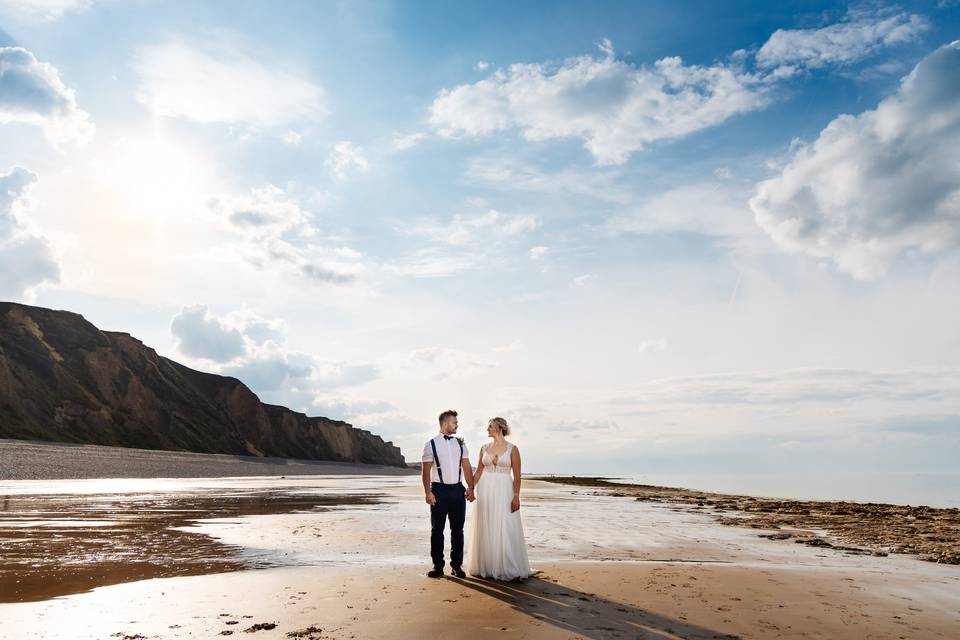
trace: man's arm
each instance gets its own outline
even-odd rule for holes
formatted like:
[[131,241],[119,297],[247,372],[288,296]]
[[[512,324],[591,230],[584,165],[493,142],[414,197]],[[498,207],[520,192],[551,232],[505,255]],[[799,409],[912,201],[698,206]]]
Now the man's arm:
[[425,499],[428,504],[432,506],[436,504],[436,498],[431,489],[431,470],[433,465],[433,461],[422,461],[422,481],[425,494]]
[[466,496],[469,500],[473,499],[474,488],[476,479],[474,475],[473,470],[468,457],[463,457],[461,460],[461,466],[463,470],[464,479],[467,481],[467,489]]

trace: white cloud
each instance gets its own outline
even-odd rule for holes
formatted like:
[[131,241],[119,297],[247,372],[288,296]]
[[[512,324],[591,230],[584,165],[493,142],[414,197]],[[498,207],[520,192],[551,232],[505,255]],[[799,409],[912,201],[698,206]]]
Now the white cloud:
[[535,166],[498,153],[470,158],[467,162],[466,178],[498,189],[521,190],[549,194],[566,193],[594,198],[599,200],[624,204],[632,202],[636,195],[616,183],[619,169],[600,170],[593,168],[589,171],[567,168],[552,172],[547,172]]
[[36,125],[42,128],[48,141],[58,148],[65,144],[85,144],[94,134],[95,128],[89,119],[89,114],[78,108],[74,91],[63,83],[56,68],[48,63],[38,61],[32,53],[21,47],[0,47],[0,124],[17,122]]
[[459,251],[454,251],[447,248],[428,247],[409,252],[400,259],[384,266],[386,270],[402,276],[408,276],[418,278],[428,278],[447,277],[467,270],[476,265],[476,259]]
[[725,184],[704,182],[688,184],[663,191],[638,202],[606,220],[600,228],[614,233],[647,234],[686,232],[701,234],[717,238],[721,245],[740,249],[765,250],[770,243],[754,222],[752,213],[745,201],[749,196],[749,191]]
[[422,132],[416,132],[409,134],[395,134],[392,143],[393,148],[396,150],[404,150],[412,148],[416,146],[426,138],[427,134]]
[[528,254],[531,260],[539,260],[543,258],[549,252],[549,248],[545,246],[536,246],[529,249]]
[[408,234],[426,237],[434,241],[459,246],[481,241],[486,238],[505,238],[517,236],[534,230],[538,224],[537,219],[530,215],[509,215],[492,209],[483,214],[471,215],[456,214],[448,223],[441,223],[434,220],[423,221],[408,230]]
[[572,280],[572,284],[574,287],[581,288],[585,287],[591,283],[594,279],[592,275],[588,274],[584,274],[576,277]]
[[[770,93],[776,83],[797,73],[798,69],[848,64],[884,48],[916,39],[930,27],[924,17],[883,8],[875,10],[851,10],[842,22],[817,29],[777,30],[752,58],[744,48],[733,52],[726,60],[708,65],[687,65],[678,57],[664,57],[649,66],[637,66],[616,58],[612,42],[604,37],[597,45],[603,57],[584,55],[558,63],[514,64],[479,81],[441,90],[431,105],[430,121],[440,135],[449,138],[463,135],[477,137],[515,128],[526,140],[581,139],[597,165],[623,165],[632,154],[657,141],[678,139],[720,124],[737,115],[761,109],[771,101]],[[759,72],[746,71],[752,59]]]
[[214,197],[206,202],[209,208],[227,221],[233,229],[256,240],[262,240],[279,237],[284,233],[309,225],[309,214],[288,196],[284,190],[271,184],[262,187],[253,189],[247,194],[238,196]]
[[219,317],[211,313],[206,305],[193,305],[182,309],[172,320],[170,330],[176,339],[179,351],[187,357],[203,359],[200,365],[216,373],[236,377],[260,395],[266,394],[278,401],[287,401],[298,405],[313,404],[314,399],[327,394],[334,389],[360,386],[380,376],[380,369],[372,364],[321,360],[305,353],[289,350],[286,346],[286,325],[281,319],[266,319],[247,309],[234,311]]
[[6,9],[29,18],[36,18],[53,21],[68,13],[84,11],[93,5],[93,0],[0,0],[0,9]]
[[299,276],[315,282],[344,284],[356,281],[363,271],[360,252],[344,247],[328,247],[313,241],[319,236],[319,230],[313,225],[310,213],[306,211],[282,189],[273,184],[251,190],[248,194],[220,196],[208,199],[207,208],[231,230],[244,239],[247,261],[259,267],[289,267]]
[[139,76],[137,99],[157,114],[204,123],[244,123],[256,126],[270,127],[305,119],[314,121],[325,114],[323,90],[308,78],[291,70],[288,62],[262,59],[262,48],[231,38],[213,38],[199,46],[179,40],[169,40],[160,44],[142,47],[136,54],[133,67]]
[[489,67],[490,66],[488,62],[484,61],[478,61],[475,66],[475,69],[480,72],[482,72],[486,71]]
[[440,347],[427,347],[412,351],[408,356],[408,367],[425,374],[434,380],[442,380],[453,377],[466,376],[496,367],[484,357],[478,354],[452,348]]
[[607,38],[602,38],[600,42],[597,45],[601,52],[605,54],[608,57],[614,57],[615,51],[611,40]]
[[927,411],[955,411],[960,409],[960,371],[955,369],[883,371],[803,368],[790,370],[741,372],[665,378],[638,385],[630,392],[612,400],[615,404],[655,407],[659,410],[667,410],[671,407],[750,405],[822,406],[833,403],[851,403],[850,409],[860,409],[869,401],[910,404],[909,413],[927,404]]
[[494,347],[493,351],[497,353],[511,353],[519,351],[523,348],[523,343],[519,340],[515,340],[507,344]]
[[649,353],[661,353],[667,350],[668,346],[668,341],[664,336],[656,339],[648,339],[640,341],[638,345],[638,352],[642,354]]
[[787,69],[801,67],[816,68],[838,64],[848,64],[864,58],[883,48],[915,40],[931,27],[927,20],[919,15],[882,9],[863,11],[851,10],[843,22],[816,29],[778,29],[756,53],[757,64],[762,68],[783,67]]
[[171,320],[170,329],[177,341],[178,349],[185,355],[221,362],[230,361],[244,354],[245,348],[242,334],[237,328],[229,326],[210,314],[206,305],[196,305],[184,308]]
[[351,173],[363,173],[368,170],[369,165],[365,154],[363,148],[349,141],[340,141],[335,144],[328,158],[327,163],[335,177],[339,179],[345,178]]
[[0,297],[18,300],[23,298],[33,301],[35,288],[43,284],[59,282],[61,270],[59,263],[46,238],[36,232],[24,217],[29,209],[27,195],[31,187],[38,179],[37,174],[18,166],[4,174],[0,174],[0,275]]
[[[579,420],[572,421],[562,420],[556,423],[551,424],[546,427],[548,431],[578,434],[584,432],[588,432],[594,435],[600,435],[596,432],[617,432],[622,431],[621,427],[614,421],[610,420],[597,420],[593,421]],[[576,434],[571,437],[577,437]]]
[[431,106],[431,122],[443,136],[479,136],[516,127],[527,140],[536,141],[563,138],[581,138],[598,165],[624,164],[632,153],[655,141],[679,138],[718,124],[737,114],[756,110],[766,104],[764,84],[734,64],[685,65],[679,57],[663,58],[650,67],[638,67],[615,58],[610,47],[603,59],[588,55],[567,60],[558,65],[532,64],[513,64],[506,71],[498,70],[484,80],[441,91]]
[[293,130],[288,130],[281,138],[282,142],[289,145],[294,146],[299,146],[303,139],[303,134]]
[[883,274],[897,255],[914,248],[931,254],[960,246],[960,165],[955,161],[960,143],[960,41],[955,41],[926,56],[902,82],[898,91],[873,109],[857,116],[842,115],[830,122],[813,143],[801,145],[778,175],[759,184],[750,203],[758,223],[782,248],[834,260],[839,268],[859,279],[873,279]]

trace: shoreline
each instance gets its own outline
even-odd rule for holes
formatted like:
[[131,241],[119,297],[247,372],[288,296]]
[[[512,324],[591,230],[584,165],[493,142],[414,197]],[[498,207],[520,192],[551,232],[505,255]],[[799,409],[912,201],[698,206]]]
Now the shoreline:
[[691,512],[712,515],[720,524],[778,531],[759,535],[774,540],[787,540],[816,547],[831,548],[851,554],[883,556],[893,553],[915,556],[924,561],[960,565],[960,509],[845,501],[801,500],[719,493],[682,488],[612,482],[607,477],[539,476],[531,479],[558,484],[596,489],[615,497],[629,497],[637,501],[681,505]]
[[410,468],[348,462],[310,460],[131,448],[78,443],[64,443],[32,440],[0,439],[0,480],[55,480],[117,478],[208,478],[254,476],[338,475],[415,475],[417,471]]

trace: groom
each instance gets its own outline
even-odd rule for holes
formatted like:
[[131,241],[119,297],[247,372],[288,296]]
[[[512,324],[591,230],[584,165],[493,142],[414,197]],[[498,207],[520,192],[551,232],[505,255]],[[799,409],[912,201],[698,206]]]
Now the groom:
[[[466,509],[466,500],[474,500],[474,482],[473,471],[468,458],[469,454],[462,438],[454,437],[458,427],[457,411],[447,410],[439,415],[440,433],[425,444],[422,459],[422,478],[426,501],[430,506],[432,528],[431,539],[431,553],[433,569],[426,574],[434,579],[443,575],[444,561],[444,529],[449,515],[451,535],[451,566],[454,575],[460,578],[467,577],[462,569],[464,538],[463,531]],[[461,477],[467,481],[467,489],[461,483]]]

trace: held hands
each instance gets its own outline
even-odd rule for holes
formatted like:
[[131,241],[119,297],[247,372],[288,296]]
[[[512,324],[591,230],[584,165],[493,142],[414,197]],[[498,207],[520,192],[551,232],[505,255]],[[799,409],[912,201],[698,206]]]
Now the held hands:
[[511,512],[515,512],[519,510],[520,508],[520,500],[519,496],[514,496],[514,497],[511,503]]
[[471,502],[475,501],[476,497],[475,494],[475,490],[473,489],[468,488],[465,493],[465,496],[467,500]]
[[432,491],[427,491],[425,497],[426,503],[433,507],[436,503],[436,497]]

